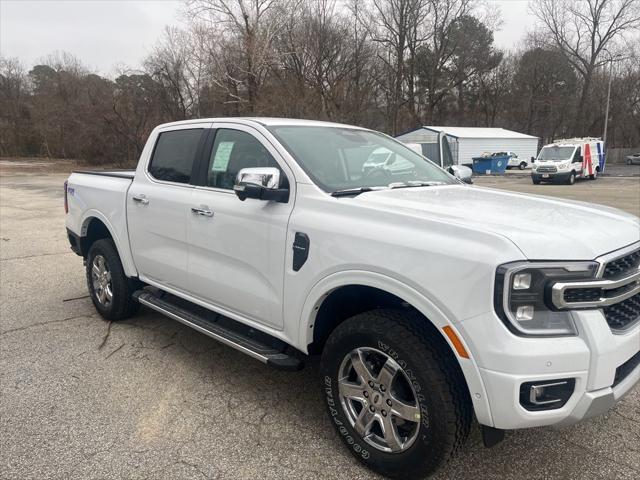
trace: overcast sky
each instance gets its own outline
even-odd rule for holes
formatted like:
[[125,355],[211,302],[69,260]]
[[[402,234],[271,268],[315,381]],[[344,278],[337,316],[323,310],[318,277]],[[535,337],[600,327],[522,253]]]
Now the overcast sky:
[[[66,51],[76,56],[90,69],[102,74],[113,75],[118,66],[139,67],[143,58],[151,51],[165,25],[179,25],[181,8],[184,3],[180,0],[0,0],[0,55],[19,58],[27,68],[48,54],[57,51]],[[498,6],[502,13],[503,24],[500,31],[495,32],[495,43],[502,48],[514,48],[535,22],[527,9],[527,0],[485,0],[489,4]]]

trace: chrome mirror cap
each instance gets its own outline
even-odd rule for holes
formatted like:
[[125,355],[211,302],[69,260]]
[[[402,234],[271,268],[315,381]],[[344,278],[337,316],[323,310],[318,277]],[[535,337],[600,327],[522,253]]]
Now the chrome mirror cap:
[[235,186],[245,186],[250,185],[259,187],[270,190],[276,190],[279,188],[280,180],[280,171],[276,168],[270,167],[256,168],[244,168],[239,171],[236,178]]

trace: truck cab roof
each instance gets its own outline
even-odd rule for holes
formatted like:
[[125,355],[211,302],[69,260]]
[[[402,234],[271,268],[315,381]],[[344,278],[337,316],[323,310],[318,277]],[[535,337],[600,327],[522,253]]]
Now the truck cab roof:
[[214,122],[237,123],[247,125],[259,125],[267,127],[270,126],[305,126],[328,127],[334,127],[367,130],[361,127],[332,122],[312,120],[274,117],[215,117],[211,118],[206,118],[192,119],[166,123],[159,125],[158,128],[162,128],[185,125],[196,123],[216,123]]

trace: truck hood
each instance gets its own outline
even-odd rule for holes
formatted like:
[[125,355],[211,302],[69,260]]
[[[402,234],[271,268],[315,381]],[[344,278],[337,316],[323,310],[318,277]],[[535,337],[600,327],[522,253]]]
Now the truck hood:
[[613,208],[587,203],[541,196],[516,193],[474,186],[461,186],[455,185],[383,190],[364,193],[352,200],[364,206],[455,224],[500,235],[512,241],[528,259],[590,260],[640,240],[640,218]]

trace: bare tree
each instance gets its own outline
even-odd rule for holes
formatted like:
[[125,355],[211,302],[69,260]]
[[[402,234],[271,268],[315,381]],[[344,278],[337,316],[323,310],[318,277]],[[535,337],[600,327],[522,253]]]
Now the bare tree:
[[585,107],[595,71],[599,67],[610,61],[610,52],[616,48],[616,42],[629,31],[640,28],[640,2],[636,0],[536,0],[532,5],[532,11],[537,16],[548,35],[545,40],[562,51],[570,63],[579,74],[582,80],[582,85],[576,111],[573,133],[578,135],[582,133],[587,124]]
[[240,79],[246,90],[248,113],[255,113],[260,90],[267,76],[272,59],[272,46],[275,36],[282,27],[288,12],[295,8],[295,4],[301,3],[295,0],[187,0],[188,11],[193,23],[203,22],[215,29],[220,28],[220,35],[236,41],[238,63],[241,75]]
[[24,68],[17,58],[10,58],[0,57],[0,153],[4,155],[18,155],[28,153],[30,145],[33,141],[33,124],[29,107],[29,94],[27,78]]
[[401,108],[407,101],[404,93],[407,79],[409,79],[410,100],[409,105],[415,113],[413,89],[413,58],[419,46],[430,34],[430,29],[425,31],[421,28],[427,17],[429,2],[425,0],[372,0],[371,7],[372,18],[370,24],[372,28],[371,36],[374,42],[380,44],[382,48],[378,57],[387,69],[386,82],[389,117],[387,129],[394,133],[398,133],[400,126],[399,112]]
[[163,106],[168,114],[175,119],[184,119],[199,115],[199,98],[205,66],[203,60],[197,53],[199,49],[194,43],[199,38],[190,32],[176,28],[166,27],[163,36],[156,46],[152,54],[147,57],[144,62],[144,68],[152,78],[164,86],[164,93]]

